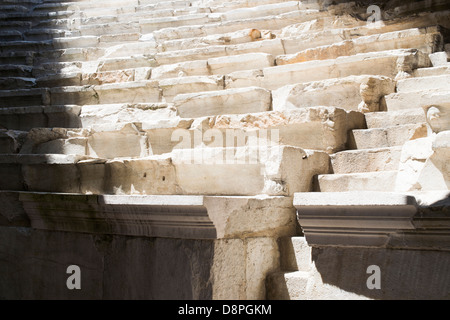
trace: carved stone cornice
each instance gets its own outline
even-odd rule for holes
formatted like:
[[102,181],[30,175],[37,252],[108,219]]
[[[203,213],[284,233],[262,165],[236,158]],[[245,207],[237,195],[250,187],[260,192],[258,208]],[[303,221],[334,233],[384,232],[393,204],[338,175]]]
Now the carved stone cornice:
[[[95,195],[19,192],[0,192],[15,200],[15,211],[22,212],[23,218],[29,219],[31,228],[43,230],[115,235],[208,240],[234,238],[295,236],[295,210],[292,204],[292,198],[282,197],[239,197],[183,196],[171,195],[165,196],[143,195]],[[0,216],[8,216],[10,209],[4,210],[0,207]]]
[[297,217],[309,245],[314,246],[328,246],[394,248],[440,250],[450,250],[450,209],[449,200],[450,192],[434,192],[433,197],[436,201],[425,200],[429,195],[417,193],[404,194],[381,192],[344,192],[342,193],[297,193],[294,198],[294,205],[297,210]]

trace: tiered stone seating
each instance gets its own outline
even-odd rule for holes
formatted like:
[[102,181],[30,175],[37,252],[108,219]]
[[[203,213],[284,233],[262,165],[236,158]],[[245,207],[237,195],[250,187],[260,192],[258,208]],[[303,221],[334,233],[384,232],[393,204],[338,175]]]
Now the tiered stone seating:
[[[200,0],[159,1],[155,0],[96,1],[0,0],[0,184],[0,189],[5,192],[89,195],[202,196],[229,197],[230,203],[262,195],[282,204],[299,192],[399,191],[398,173],[403,161],[405,143],[431,136],[429,107],[449,105],[448,42],[448,9],[439,0],[431,5],[425,1],[389,8],[387,14],[397,13],[380,26],[368,25],[366,8],[344,1],[329,5],[322,1],[240,0],[236,1]],[[309,254],[303,238],[283,238],[281,246],[281,261],[267,267],[244,296],[218,288],[216,297],[265,298],[264,279],[269,273],[277,270],[298,272],[292,277],[304,278],[311,268],[292,270],[292,254],[283,243],[290,241],[301,244],[302,257]],[[289,281],[290,274],[278,273],[268,279],[268,298],[299,298],[303,295],[280,295],[280,281]],[[284,218],[266,227],[261,237],[275,238],[295,235]],[[227,234],[231,239],[246,239],[247,231]],[[63,223],[65,231],[81,231],[73,229]],[[445,148],[444,141],[435,148]],[[213,220],[217,227],[223,220]],[[41,225],[37,217],[34,226]]]

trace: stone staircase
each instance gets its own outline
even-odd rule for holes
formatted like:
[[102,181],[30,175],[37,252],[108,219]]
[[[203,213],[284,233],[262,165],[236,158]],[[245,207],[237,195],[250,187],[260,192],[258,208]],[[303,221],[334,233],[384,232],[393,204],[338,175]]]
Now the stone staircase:
[[[319,192],[399,192],[398,174],[405,143],[434,135],[423,107],[450,104],[449,46],[449,8],[445,1],[418,1],[405,5],[392,1],[385,6],[386,21],[375,26],[367,23],[367,6],[348,2],[264,0],[260,1],[178,0],[174,1],[134,0],[108,1],[0,0],[0,190],[12,193],[138,196],[196,196],[229,197],[230,203],[246,197],[266,197],[283,202],[298,193]],[[315,298],[308,290],[308,280],[311,275],[311,250],[304,237],[295,237],[291,229],[287,232],[284,220],[267,226],[271,238],[280,238],[273,263],[255,276],[246,271],[248,289],[245,294],[223,291],[213,297],[288,299]],[[263,232],[250,236],[236,231],[230,238],[267,237]]]

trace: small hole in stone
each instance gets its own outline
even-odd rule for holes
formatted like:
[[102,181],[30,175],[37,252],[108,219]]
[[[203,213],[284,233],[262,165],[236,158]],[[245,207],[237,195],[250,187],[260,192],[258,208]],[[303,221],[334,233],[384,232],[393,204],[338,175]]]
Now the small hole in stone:
[[147,173],[144,173],[143,177],[146,178],[147,177]]
[[162,181],[165,181],[166,179],[166,177],[164,175],[162,178]]

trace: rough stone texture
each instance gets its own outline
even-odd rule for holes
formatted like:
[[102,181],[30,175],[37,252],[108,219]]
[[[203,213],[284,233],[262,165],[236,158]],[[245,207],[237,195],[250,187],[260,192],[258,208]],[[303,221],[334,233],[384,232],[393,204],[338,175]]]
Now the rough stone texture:
[[287,86],[279,89],[274,92],[273,109],[277,111],[288,109],[316,106],[331,106],[340,107],[348,110],[368,112],[384,111],[386,107],[383,100],[385,95],[395,92],[395,83],[390,79],[385,77],[355,76],[351,77],[327,80],[318,82],[307,83]]
[[[0,4],[0,199],[0,298],[111,299],[337,299],[449,298],[445,263],[448,259],[449,121],[449,5],[445,0],[405,2],[394,0],[381,0],[379,22],[367,23],[374,17],[365,1],[198,0],[184,1],[133,0],[60,2],[43,0],[5,1]],[[83,271],[83,292],[65,290],[66,265],[79,263]],[[315,203],[315,215],[296,223],[292,197],[299,192],[304,193],[303,205]],[[382,267],[382,290],[368,292],[365,283],[368,263]],[[291,236],[304,234],[311,239],[312,225],[323,231],[322,242],[307,242]],[[398,202],[398,192],[415,193],[415,206]],[[389,251],[379,249],[389,234]],[[339,248],[349,244],[371,248]],[[391,233],[398,225],[405,229]]]

